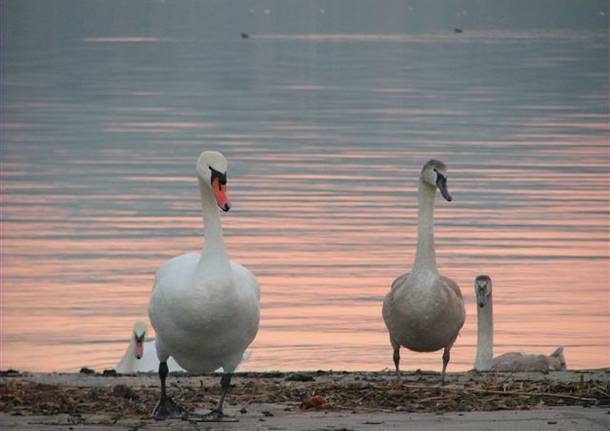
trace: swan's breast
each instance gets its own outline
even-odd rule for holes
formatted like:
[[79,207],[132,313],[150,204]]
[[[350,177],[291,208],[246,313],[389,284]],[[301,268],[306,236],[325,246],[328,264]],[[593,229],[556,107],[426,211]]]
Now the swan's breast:
[[402,284],[395,293],[395,297],[398,304],[399,313],[409,315],[412,320],[417,321],[421,321],[423,326],[428,321],[437,319],[444,310],[445,306],[443,299],[443,294],[439,287],[439,278],[437,274],[425,272],[421,273],[412,273],[404,280]]
[[464,322],[464,311],[463,300],[457,296],[453,288],[447,285],[438,275],[424,274],[411,274],[407,277],[401,276],[397,281],[401,280],[401,285],[394,285],[384,301],[383,316],[393,340],[414,351],[435,351],[450,344],[456,337]]

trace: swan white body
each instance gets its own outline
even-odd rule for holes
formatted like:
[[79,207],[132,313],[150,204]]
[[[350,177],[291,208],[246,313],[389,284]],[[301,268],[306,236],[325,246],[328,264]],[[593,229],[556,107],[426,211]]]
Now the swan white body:
[[219,170],[226,171],[226,161],[215,153],[211,160],[201,160],[207,152],[200,157],[197,165],[204,220],[205,249],[202,253],[188,253],[169,260],[158,271],[149,306],[149,315],[156,332],[156,343],[159,360],[166,361],[171,355],[181,367],[190,372],[211,372],[221,367],[227,372],[233,372],[241,360],[243,353],[256,336],[259,323],[259,286],[253,274],[240,264],[230,261],[225,247],[219,213],[212,188],[204,179],[210,173],[206,167],[213,167],[210,163],[216,162]]
[[527,372],[525,371],[537,371],[546,373],[550,371],[557,371],[566,370],[566,363],[563,351],[563,347],[559,346],[553,353],[548,356],[541,354],[529,354],[521,352],[509,352],[501,355],[493,359],[491,366],[491,371]]
[[190,372],[210,372],[222,367],[225,373],[222,379],[223,394],[216,409],[209,414],[208,420],[220,420],[223,416],[223,402],[230,385],[231,374],[237,367],[246,349],[256,336],[259,325],[259,286],[255,277],[250,271],[238,263],[230,261],[225,246],[218,207],[227,212],[230,207],[226,190],[227,161],[219,152],[206,151],[201,154],[197,163],[197,172],[203,212],[205,245],[202,253],[187,253],[169,260],[158,270],[149,305],[149,318],[156,332],[156,351],[160,362],[159,373],[161,380],[161,398],[153,414],[158,419],[181,417],[186,413],[166,395],[165,380],[168,372],[166,362],[171,355],[182,368]]
[[436,264],[433,228],[433,215],[436,186],[440,189],[445,199],[452,200],[445,186],[445,166],[440,162],[432,160],[423,167],[419,183],[418,196],[418,242],[415,260],[411,272],[402,275],[393,282],[390,292],[386,295],[383,305],[383,317],[389,332],[391,343],[394,349],[394,360],[398,374],[399,350],[401,346],[417,352],[431,352],[444,348],[442,381],[444,378],[444,371],[449,360],[449,352],[465,320],[465,313],[463,299],[458,285],[450,279],[439,274]]
[[225,262],[196,253],[189,253],[170,260],[159,269],[149,309],[151,321],[156,332],[157,353],[161,362],[172,356],[179,365],[189,372],[210,372],[222,367],[227,372],[233,372],[241,361],[246,349],[256,336],[259,320],[259,289],[254,275],[244,267],[234,262]]
[[475,363],[475,369],[479,371],[508,371],[512,372],[529,371],[539,371],[544,372],[566,369],[566,363],[563,351],[563,347],[559,347],[549,356],[544,355],[528,354],[521,352],[507,352],[493,359],[493,296],[492,283],[490,277],[486,275],[476,276],[474,288],[477,300],[477,347]]

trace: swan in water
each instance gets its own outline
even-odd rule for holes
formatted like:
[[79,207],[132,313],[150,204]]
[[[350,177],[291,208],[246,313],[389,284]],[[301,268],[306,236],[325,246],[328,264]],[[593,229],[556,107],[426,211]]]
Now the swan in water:
[[[157,357],[154,339],[146,340],[147,330],[147,324],[140,320],[135,322],[128,347],[124,355],[115,367],[116,372],[122,374],[131,374],[139,372],[150,372],[157,371],[159,366],[159,361]],[[185,372],[171,357],[168,361],[168,368],[170,372]]]
[[400,347],[402,346],[417,352],[431,352],[443,349],[443,364],[440,384],[444,384],[445,373],[450,357],[450,351],[465,321],[465,312],[463,299],[459,286],[452,280],[439,274],[436,264],[433,228],[434,201],[437,187],[447,202],[452,200],[446,185],[446,166],[441,161],[431,160],[424,165],[420,175],[418,190],[418,239],[415,259],[411,272],[403,274],[394,281],[389,292],[384,299],[382,314],[390,336],[397,377],[399,377]]
[[475,364],[475,369],[479,371],[539,371],[545,372],[566,369],[566,363],[562,347],[558,347],[550,356],[530,354],[519,352],[508,352],[493,359],[493,307],[492,282],[490,277],[486,275],[478,275],[475,280],[474,286],[477,305],[477,346]]
[[149,318],[156,332],[156,345],[161,385],[160,399],[153,412],[154,417],[160,419],[181,417],[187,414],[191,417],[197,416],[187,412],[166,394],[167,361],[172,356],[184,370],[197,373],[210,372],[222,367],[224,371],[221,381],[222,394],[216,408],[206,415],[198,415],[200,421],[217,421],[230,420],[223,414],[223,403],[229,388],[232,374],[241,360],[244,352],[257,335],[259,323],[259,286],[255,277],[248,269],[230,260],[225,246],[218,207],[224,211],[229,211],[230,205],[227,193],[227,161],[220,152],[206,151],[199,156],[196,168],[202,204],[204,227],[205,246],[202,252],[184,254],[169,260],[158,269],[149,305]]

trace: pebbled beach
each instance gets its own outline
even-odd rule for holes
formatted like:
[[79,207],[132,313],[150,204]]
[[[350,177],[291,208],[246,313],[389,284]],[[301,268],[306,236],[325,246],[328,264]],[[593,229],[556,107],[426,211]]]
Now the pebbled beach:
[[[227,400],[226,412],[240,421],[235,423],[204,423],[188,420],[156,421],[149,416],[158,396],[158,377],[154,374],[115,376],[112,372],[89,374],[23,373],[5,370],[0,377],[0,428],[20,430],[58,429],[75,430],[121,429],[134,431],[147,429],[202,430],[378,430],[392,429],[463,430],[505,429],[538,430],[605,430],[610,426],[610,369],[539,373],[480,373],[474,372],[448,373],[446,387],[438,387],[438,373],[425,371],[405,372],[399,384],[391,372],[339,372],[327,371],[287,373],[279,372],[256,373],[248,372],[237,373]],[[175,374],[168,380],[170,396],[193,411],[203,412],[213,407],[220,393],[218,375],[197,375]]]

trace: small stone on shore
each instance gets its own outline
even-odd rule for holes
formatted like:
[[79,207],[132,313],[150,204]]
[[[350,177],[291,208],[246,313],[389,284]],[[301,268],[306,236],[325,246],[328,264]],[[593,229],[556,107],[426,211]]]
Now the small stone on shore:
[[285,381],[293,381],[306,382],[315,381],[315,379],[311,374],[305,373],[290,373],[285,377]]

